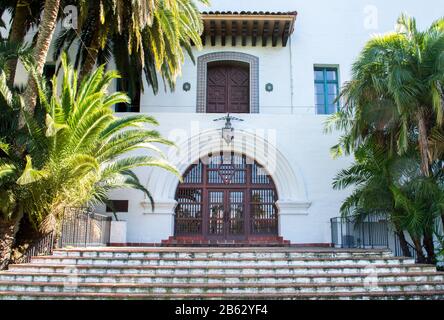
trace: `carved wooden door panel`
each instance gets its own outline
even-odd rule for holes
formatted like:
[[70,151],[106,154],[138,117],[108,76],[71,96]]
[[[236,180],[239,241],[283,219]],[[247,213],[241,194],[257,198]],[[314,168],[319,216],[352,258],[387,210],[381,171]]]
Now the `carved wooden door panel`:
[[249,113],[249,69],[241,66],[227,65],[208,66],[207,93],[207,113]]
[[244,68],[233,67],[229,69],[228,82],[228,99],[229,113],[249,113],[249,70]]
[[227,73],[228,71],[226,66],[215,66],[208,68],[207,91],[207,113],[226,113],[228,109],[227,83]]

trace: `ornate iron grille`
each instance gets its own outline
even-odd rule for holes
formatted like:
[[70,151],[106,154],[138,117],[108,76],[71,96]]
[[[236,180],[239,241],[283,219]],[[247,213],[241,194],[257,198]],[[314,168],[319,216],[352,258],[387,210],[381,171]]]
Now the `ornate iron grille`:
[[187,188],[185,189],[178,189],[176,199],[178,202],[176,209],[176,214],[175,233],[178,234],[185,235],[200,234],[202,231],[202,189]]
[[175,213],[175,236],[202,236],[209,239],[215,238],[226,239],[243,239],[249,236],[278,235],[278,211],[276,205],[278,197],[276,189],[271,177],[262,166],[255,161],[249,160],[246,156],[233,153],[219,153],[203,158],[196,164],[191,165],[185,174],[183,183],[179,184],[176,194],[177,205]]

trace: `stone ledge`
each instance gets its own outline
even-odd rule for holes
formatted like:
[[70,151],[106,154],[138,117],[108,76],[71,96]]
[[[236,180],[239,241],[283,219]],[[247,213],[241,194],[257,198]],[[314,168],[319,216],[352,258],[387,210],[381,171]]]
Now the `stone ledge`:
[[172,199],[167,199],[165,200],[159,200],[154,202],[154,211],[152,211],[151,204],[148,200],[147,200],[140,202],[141,205],[144,210],[143,209],[143,214],[146,215],[174,215],[174,210],[178,202]]
[[293,201],[283,200],[279,200],[275,203],[278,207],[280,216],[287,215],[307,215],[309,214],[308,210],[311,206],[312,203],[308,201]]

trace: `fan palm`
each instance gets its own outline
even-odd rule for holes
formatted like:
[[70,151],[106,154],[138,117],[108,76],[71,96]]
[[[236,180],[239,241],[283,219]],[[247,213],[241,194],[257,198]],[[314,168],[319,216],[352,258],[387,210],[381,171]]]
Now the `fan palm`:
[[350,152],[366,140],[370,136],[376,136],[391,150],[395,150],[400,154],[406,152],[409,146],[410,136],[414,135],[421,160],[421,168],[424,175],[429,177],[431,160],[430,155],[429,137],[432,127],[443,124],[443,104],[444,64],[442,60],[444,49],[444,19],[439,19],[423,32],[418,31],[415,19],[402,15],[398,20],[399,29],[395,32],[376,37],[369,41],[353,66],[352,80],[346,84],[341,93],[341,97],[344,101],[344,109],[331,119],[335,126],[346,131],[340,143],[346,152]]
[[419,239],[422,235],[423,239],[423,244],[428,256],[427,262],[432,263],[436,263],[434,237],[436,223],[443,211],[444,205],[444,190],[442,166],[439,169],[435,164],[430,168],[431,176],[425,177],[422,175],[419,161],[413,161],[410,166],[404,165],[396,183],[391,189],[395,200],[395,204],[397,208],[405,212],[405,219],[403,219],[403,226],[411,234],[414,239]]
[[[385,150],[370,142],[368,142],[355,152],[355,162],[349,168],[341,170],[334,179],[333,184],[333,189],[340,190],[350,187],[354,187],[353,191],[344,201],[340,209],[342,217],[352,217],[357,221],[364,221],[368,216],[375,215],[380,215],[384,216],[391,222],[400,241],[401,247],[405,256],[410,256],[408,245],[404,234],[406,215],[404,211],[396,206],[396,202],[392,190],[395,184],[396,177],[393,173],[394,166],[399,159],[388,156]],[[418,255],[418,260],[425,261],[425,259],[420,241],[421,237],[416,236],[411,238],[413,239]],[[415,231],[414,235],[416,235],[416,229],[422,229],[422,225],[417,224],[411,226]]]
[[[52,81],[52,95],[47,97],[44,82],[36,80],[40,103],[44,110],[44,120],[41,124],[37,118],[25,115],[26,125],[29,137],[26,145],[27,156],[20,166],[4,161],[0,169],[5,177],[11,179],[13,187],[24,190],[26,196],[16,201],[15,207],[19,207],[41,231],[47,232],[56,230],[63,213],[63,208],[67,206],[75,206],[107,201],[107,195],[110,190],[129,187],[142,190],[152,202],[151,194],[140,182],[132,169],[147,166],[157,166],[179,175],[177,171],[165,158],[162,151],[153,144],[172,146],[171,142],[162,138],[158,132],[143,127],[157,125],[155,119],[146,115],[136,115],[119,118],[113,114],[112,105],[128,102],[128,97],[120,92],[108,94],[107,89],[111,82],[119,76],[115,71],[105,72],[102,65],[79,85],[74,67],[68,65],[66,56],[62,56],[63,76],[60,95],[57,91],[58,86],[56,77]],[[147,150],[144,155],[133,155],[134,150]],[[5,89],[3,95],[9,102],[11,94]]]

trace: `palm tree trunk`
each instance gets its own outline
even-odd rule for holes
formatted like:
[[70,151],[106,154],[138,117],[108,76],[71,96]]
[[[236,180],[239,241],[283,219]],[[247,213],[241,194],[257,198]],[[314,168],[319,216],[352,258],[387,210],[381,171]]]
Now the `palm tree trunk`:
[[90,45],[87,50],[87,54],[80,71],[79,78],[79,83],[81,83],[84,79],[86,77],[92,72],[95,66],[97,60],[98,54],[100,47],[98,32],[96,32],[92,41]]
[[420,155],[421,159],[421,169],[425,177],[430,177],[429,152],[428,135],[428,130],[425,116],[423,111],[420,111],[417,116],[418,120],[418,126],[419,134],[418,138]]
[[88,75],[92,72],[95,66],[97,59],[101,43],[100,38],[100,12],[98,6],[92,6],[90,9],[88,14],[92,16],[92,24],[91,29],[94,30],[91,40],[89,42],[87,49],[87,54],[82,64],[79,76],[79,83],[81,83],[87,75]]
[[[35,61],[37,74],[42,75],[50,45],[56,25],[60,4],[60,0],[45,0],[45,1],[42,19],[39,27],[37,41],[33,52],[33,56]],[[33,115],[37,101],[37,89],[35,81],[33,77],[29,75],[27,86],[24,95],[24,110]],[[21,129],[25,124],[23,114],[20,118],[19,125]]]
[[[12,21],[11,28],[9,35],[8,41],[14,43],[23,43],[26,35],[28,20],[30,16],[28,4],[23,1],[24,0],[19,0],[16,5],[14,17]],[[7,65],[9,72],[7,83],[9,87],[13,87],[17,67],[18,59],[12,59]]]
[[14,218],[7,220],[1,219],[0,222],[0,270],[6,269],[8,265],[11,258],[12,249],[15,242],[15,238],[18,231],[20,222],[22,215],[17,214]]
[[402,251],[403,256],[407,257],[411,257],[411,255],[407,241],[404,234],[403,230],[401,230],[397,229],[396,234],[398,237],[400,242],[400,246]]
[[433,239],[433,235],[431,235],[427,232],[424,232],[424,236],[423,241],[424,247],[427,253],[427,263],[432,264],[436,264],[436,258],[434,244]]
[[413,242],[416,250],[417,256],[417,262],[420,263],[424,263],[426,262],[426,258],[424,254],[422,249],[421,242],[418,238],[414,238],[412,237]]

